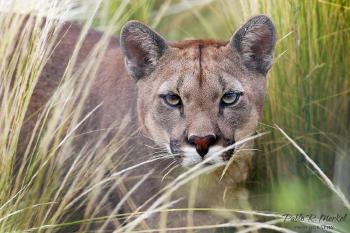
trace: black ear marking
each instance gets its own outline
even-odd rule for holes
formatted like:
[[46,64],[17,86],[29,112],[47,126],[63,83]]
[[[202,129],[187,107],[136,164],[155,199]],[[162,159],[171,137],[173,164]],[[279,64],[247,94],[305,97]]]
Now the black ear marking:
[[121,31],[121,35],[120,44],[126,58],[125,61],[127,69],[130,75],[137,80],[151,73],[155,67],[158,61],[164,53],[167,48],[167,45],[164,39],[158,34],[149,28],[145,25],[137,21],[133,20],[126,23],[123,27]]
[[244,65],[248,68],[256,71],[266,75],[271,66],[273,58],[273,54],[276,38],[274,25],[270,18],[264,15],[260,15],[254,17],[249,20],[235,33],[230,42],[231,47],[233,47],[238,51],[241,56]]

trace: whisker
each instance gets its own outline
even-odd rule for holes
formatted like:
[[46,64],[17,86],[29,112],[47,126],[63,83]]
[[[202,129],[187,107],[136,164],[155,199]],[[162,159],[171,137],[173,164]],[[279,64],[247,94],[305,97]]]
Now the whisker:
[[[260,133],[255,135],[254,135],[243,139],[237,142],[232,145],[225,148],[224,151],[230,150],[231,149],[235,147],[240,145],[244,145],[244,143],[249,142],[247,141],[254,140],[256,138],[264,135],[268,133]],[[220,180],[220,182],[222,178],[223,178],[229,167],[232,162],[233,161],[234,161],[235,154],[233,154],[231,158],[226,164],[224,169],[221,175]],[[253,149],[247,149],[243,148],[239,150],[255,150]]]
[[264,132],[266,133],[261,133],[248,137],[236,142],[235,143],[231,145],[226,147],[220,151],[217,152],[213,154],[214,155],[208,158],[208,159],[221,154],[224,152],[228,151],[232,149],[241,145],[242,145],[247,142],[255,139],[264,135],[268,133],[269,132]]
[[169,158],[175,158],[171,155],[167,154],[161,154],[159,155],[150,157],[153,159]]
[[165,174],[161,180],[162,183],[166,177],[167,176],[175,169],[180,166],[178,164],[174,166],[175,167],[170,168],[168,172],[166,173]]
[[167,151],[163,150],[155,150],[150,152],[153,154],[157,154],[164,153],[169,153]]
[[153,146],[145,144],[146,147],[153,149],[165,149],[163,147],[159,146]]
[[157,153],[152,153],[152,157],[162,156],[166,156],[171,155],[169,153],[165,152],[155,152]]
[[241,148],[243,149],[239,149],[234,153],[241,151],[259,151],[259,149],[252,149],[254,148],[250,149],[246,148],[247,149]]
[[156,155],[151,157],[159,157],[161,156],[169,158],[169,157],[171,158],[175,158],[176,156],[180,156],[183,154],[181,153],[173,153],[175,154],[169,153],[166,151],[165,153],[161,153],[155,154]]
[[172,165],[178,161],[175,160],[173,161],[167,166],[165,166],[167,167],[160,172],[162,173],[172,166]]

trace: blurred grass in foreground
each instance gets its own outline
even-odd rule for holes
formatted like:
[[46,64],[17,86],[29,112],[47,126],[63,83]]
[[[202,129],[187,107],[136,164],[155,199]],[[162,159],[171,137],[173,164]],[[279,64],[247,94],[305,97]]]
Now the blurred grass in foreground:
[[[264,116],[259,131],[270,133],[257,141],[258,150],[257,155],[258,162],[256,178],[252,186],[253,191],[252,197],[257,209],[266,212],[274,211],[282,214],[311,213],[339,214],[348,211],[340,201],[317,176],[313,168],[309,166],[305,159],[275,127],[275,123],[292,137],[345,194],[348,199],[350,195],[350,58],[348,54],[350,47],[350,2],[342,0],[302,0],[298,1],[268,0],[232,1],[228,0],[198,1],[167,1],[145,0],[138,1],[108,0],[102,2],[93,22],[94,27],[103,30],[108,30],[118,34],[121,25],[129,19],[138,19],[154,27],[169,40],[177,40],[193,38],[214,38],[228,40],[238,26],[253,15],[263,13],[271,16],[276,25],[278,36],[274,64],[268,76],[268,93],[264,110]],[[57,133],[67,124],[73,130],[78,121],[69,114],[76,105],[66,106],[59,101],[59,96],[69,96],[69,82],[62,86],[62,93],[56,97],[46,111],[56,117],[48,118],[44,114],[43,119],[51,130],[44,132],[34,151],[28,151],[28,157],[35,161],[23,175],[24,181],[17,181],[15,190],[11,187],[14,158],[18,141],[19,127],[22,123],[28,99],[35,84],[40,67],[51,49],[40,46],[36,47],[23,43],[23,47],[17,51],[22,69],[15,72],[14,64],[7,66],[5,61],[10,53],[9,47],[15,36],[14,26],[9,29],[9,17],[1,16],[1,27],[6,36],[2,36],[0,48],[3,52],[1,56],[0,115],[0,175],[0,232],[22,231],[26,229],[43,232],[53,232],[52,226],[69,223],[69,219],[64,219],[64,210],[83,187],[92,186],[100,182],[108,160],[100,162],[94,167],[77,159],[71,168],[79,168],[73,181],[70,172],[67,176],[67,185],[57,177],[60,159],[70,153],[69,139],[58,149],[53,151],[48,148],[48,142],[60,143]],[[53,1],[45,5],[49,9],[67,6],[66,10],[46,12],[49,16],[76,19],[86,23],[92,19],[96,3],[89,1],[82,2],[76,1],[78,8],[74,8],[76,15],[68,6],[73,0],[61,1]],[[9,81],[14,73],[23,78],[15,92],[9,93]],[[350,232],[349,220],[341,226],[344,232]],[[45,33],[39,32],[42,43],[46,40]],[[91,64],[98,60],[97,54],[91,57]],[[95,198],[96,193],[91,193],[86,200]],[[44,167],[43,171],[36,173],[37,167]],[[83,77],[72,74],[68,77]],[[90,172],[82,172],[89,167]],[[89,66],[93,71],[94,63]],[[49,23],[47,27],[56,27]],[[98,175],[93,171],[101,171]]]

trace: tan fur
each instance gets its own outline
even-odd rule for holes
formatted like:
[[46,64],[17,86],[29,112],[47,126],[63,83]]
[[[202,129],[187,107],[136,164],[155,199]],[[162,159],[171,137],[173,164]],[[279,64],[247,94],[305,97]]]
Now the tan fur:
[[[235,141],[239,141],[254,134],[262,113],[264,98],[266,90],[266,79],[264,74],[250,69],[245,65],[239,52],[231,43],[227,42],[204,40],[199,40],[176,42],[168,42],[166,48],[159,49],[153,44],[145,42],[140,47],[145,50],[150,49],[150,68],[141,73],[144,77],[136,81],[132,79],[124,65],[124,56],[118,42],[117,38],[112,37],[102,61],[98,75],[91,89],[89,100],[86,105],[86,109],[91,109],[98,103],[104,102],[102,107],[92,121],[90,128],[97,129],[104,129],[123,119],[126,113],[131,113],[133,123],[129,128],[129,133],[142,127],[142,132],[130,141],[137,153],[128,159],[136,164],[148,158],[137,154],[146,154],[145,141],[149,142],[147,138],[151,138],[154,143],[164,148],[169,148],[169,142],[173,139],[180,150],[185,146],[189,147],[187,139],[190,135],[205,136],[211,134],[216,135],[218,139],[215,145],[223,147],[231,145]],[[226,173],[221,180],[223,168],[201,178],[199,187],[205,195],[199,195],[196,203],[196,207],[230,206],[233,201],[227,201],[227,192],[237,193],[244,189],[240,189],[240,184],[246,181],[251,165],[252,153],[237,153]],[[37,113],[49,99],[58,83],[66,67],[81,30],[79,25],[67,23],[63,27],[58,45],[43,71],[31,101],[28,112],[28,116]],[[152,168],[160,167],[156,172],[155,179],[143,186],[142,191],[133,197],[136,203],[142,203],[162,187],[159,177],[164,175],[158,170],[165,167],[152,164]],[[230,89],[243,91],[243,95],[235,107],[220,109],[220,101],[225,92]],[[101,33],[90,30],[80,51],[77,67],[83,62],[86,55],[101,36]],[[167,108],[159,95],[169,91],[178,94],[181,98],[183,105],[182,110]],[[132,28],[127,33],[142,33],[135,37],[125,37],[129,40],[142,40],[148,29]],[[35,122],[35,117],[24,126],[22,137],[27,139]],[[168,176],[170,181],[183,171],[179,169]],[[127,64],[134,68],[132,57],[128,55]],[[232,154],[221,157],[222,161],[231,160]],[[136,49],[135,44],[131,44],[128,49]],[[141,176],[145,169],[135,173]],[[247,143],[246,147],[251,149],[252,143]],[[179,157],[178,164],[184,158]],[[209,195],[212,201],[206,201]]]

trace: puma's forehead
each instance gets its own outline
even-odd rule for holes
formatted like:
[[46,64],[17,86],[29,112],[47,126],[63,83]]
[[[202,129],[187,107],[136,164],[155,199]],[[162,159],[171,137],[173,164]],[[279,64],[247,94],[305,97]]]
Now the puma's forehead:
[[227,42],[207,40],[192,40],[188,41],[175,42],[170,43],[171,48],[168,54],[163,57],[168,60],[166,69],[163,70],[163,75],[157,77],[163,82],[159,89],[159,94],[165,94],[170,91],[181,94],[186,98],[197,89],[204,93],[211,93],[214,99],[216,95],[220,95],[223,91],[231,89],[243,91],[243,87],[240,78],[242,71],[238,66],[232,66],[232,63],[239,64],[238,58],[232,53],[232,49],[227,46]]
[[[205,71],[211,71],[209,72],[219,71],[224,73],[226,72],[231,75],[235,73],[244,71],[244,68],[240,61],[239,56],[236,51],[226,44],[229,42],[207,40],[188,40],[190,41],[173,42],[169,43],[170,47],[167,60],[171,62],[171,66],[167,67],[176,67],[176,65],[181,65],[181,70],[187,72],[189,68],[193,71],[198,71],[202,72],[196,74],[200,82],[204,75],[205,77]],[[233,63],[236,66],[232,66]]]

